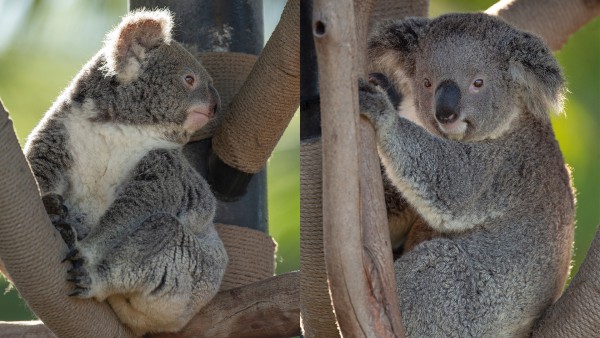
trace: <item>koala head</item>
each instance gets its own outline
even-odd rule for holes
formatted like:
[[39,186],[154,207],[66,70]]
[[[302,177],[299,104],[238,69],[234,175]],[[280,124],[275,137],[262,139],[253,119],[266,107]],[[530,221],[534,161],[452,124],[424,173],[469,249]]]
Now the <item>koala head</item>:
[[196,132],[209,122],[218,112],[220,103],[218,94],[213,86],[211,77],[194,56],[180,44],[172,39],[173,20],[169,11],[164,10],[133,12],[126,16],[116,29],[107,35],[104,47],[76,78],[72,92],[72,101],[82,103],[85,111],[92,112],[90,118],[99,121],[110,121],[128,124],[155,126],[161,130],[166,138],[182,143],[187,142],[192,133]]
[[433,133],[449,138],[464,141],[490,139],[499,137],[509,130],[513,121],[520,116],[528,114],[541,121],[549,121],[548,111],[550,105],[560,112],[563,98],[563,78],[556,60],[541,39],[529,33],[517,30],[501,20],[485,14],[448,14],[432,20],[420,18],[386,22],[379,26],[370,39],[368,47],[371,70],[382,72],[389,76],[399,90],[408,98],[412,97],[419,122]]

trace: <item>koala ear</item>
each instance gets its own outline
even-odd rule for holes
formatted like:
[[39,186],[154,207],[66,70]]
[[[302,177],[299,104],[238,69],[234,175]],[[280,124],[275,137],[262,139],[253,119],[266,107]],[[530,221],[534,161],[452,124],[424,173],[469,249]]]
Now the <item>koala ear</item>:
[[115,75],[120,83],[126,84],[137,78],[148,50],[162,44],[170,44],[172,40],[171,33],[173,25],[173,21],[171,13],[167,10],[159,10],[149,11],[142,10],[129,13],[118,26],[118,27],[108,34],[105,43],[106,67],[109,73]]
[[[431,20],[424,18],[410,18],[405,20],[384,21],[375,28],[368,42],[368,53],[369,63],[374,65],[380,70],[386,71],[386,68],[400,66],[406,74],[410,76],[414,74],[415,52],[418,50],[419,40]],[[387,69],[387,72],[392,71],[392,69]]]
[[543,39],[529,33],[519,31],[511,41],[505,51],[509,52],[509,71],[512,78],[521,88],[521,98],[526,109],[539,118],[545,119],[549,118],[548,111],[551,107],[555,112],[560,113],[563,107],[565,89],[564,84],[564,79],[560,68],[556,60],[549,49],[542,40]]

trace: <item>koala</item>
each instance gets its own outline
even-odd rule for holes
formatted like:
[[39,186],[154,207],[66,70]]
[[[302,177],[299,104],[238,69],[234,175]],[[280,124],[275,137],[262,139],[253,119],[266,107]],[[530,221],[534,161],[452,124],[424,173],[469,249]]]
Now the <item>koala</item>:
[[527,337],[544,310],[560,295],[568,275],[572,250],[575,202],[569,173],[552,129],[549,113],[551,107],[560,110],[564,91],[564,81],[558,64],[541,39],[529,33],[517,30],[501,20],[484,14],[448,14],[435,19],[416,18],[382,23],[369,38],[368,51],[370,70],[385,74],[401,96],[401,103],[392,105],[385,90],[375,83],[359,82],[359,101],[362,114],[368,118],[376,130],[378,149],[387,176],[393,185],[436,235],[419,243],[394,262],[402,317],[408,337]]
[[35,177],[46,208],[70,250],[65,259],[73,264],[66,279],[75,286],[70,296],[108,301],[122,322],[139,335],[149,332],[177,331],[217,293],[228,259],[222,242],[216,232],[213,222],[216,209],[216,200],[207,183],[184,158],[182,148],[192,134],[211,121],[219,111],[219,96],[212,84],[212,79],[196,58],[172,38],[173,18],[167,10],[131,12],[107,37],[104,46],[83,68],[46,114],[28,138],[25,153]]

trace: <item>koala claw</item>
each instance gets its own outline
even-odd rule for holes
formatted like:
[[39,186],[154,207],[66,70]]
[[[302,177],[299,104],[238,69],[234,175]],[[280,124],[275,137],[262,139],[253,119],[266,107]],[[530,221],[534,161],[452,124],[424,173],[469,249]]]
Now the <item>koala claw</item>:
[[55,227],[59,232],[64,241],[67,245],[70,250],[73,251],[77,240],[77,237],[76,232],[72,225],[68,224],[61,220],[61,222],[55,223],[54,224]]
[[361,114],[368,118],[373,123],[376,128],[377,126],[376,121],[390,111],[395,111],[386,93],[380,87],[368,82],[363,79],[359,79],[359,102]]
[[91,293],[92,279],[89,274],[87,269],[83,266],[85,262],[83,258],[79,257],[79,251],[76,249],[74,249],[69,252],[68,256],[73,256],[69,258],[74,266],[67,271],[68,275],[67,281],[73,283],[75,287],[74,291],[69,295],[83,298],[88,298],[92,296]]
[[77,287],[68,295],[71,297],[85,298],[89,298],[91,296],[87,295],[89,294],[89,289],[78,287]]
[[71,274],[77,274],[78,272],[82,267],[84,263],[84,260],[81,258],[76,258],[78,259],[71,260],[72,264],[72,268],[68,270],[68,273]]
[[63,220],[64,219],[60,216],[55,214],[50,214],[48,215],[50,219],[52,224],[56,226],[56,224],[57,224]]
[[71,248],[65,257],[61,262],[64,262],[68,260],[73,260],[77,255],[78,257],[79,251],[75,248]]
[[50,193],[42,196],[42,201],[46,210],[49,215],[56,215],[64,219],[68,213],[68,209],[64,204],[64,200],[62,196],[54,193]]
[[90,285],[91,283],[91,278],[87,275],[81,274],[83,275],[75,276],[74,276],[67,278],[67,281],[71,282],[78,286]]

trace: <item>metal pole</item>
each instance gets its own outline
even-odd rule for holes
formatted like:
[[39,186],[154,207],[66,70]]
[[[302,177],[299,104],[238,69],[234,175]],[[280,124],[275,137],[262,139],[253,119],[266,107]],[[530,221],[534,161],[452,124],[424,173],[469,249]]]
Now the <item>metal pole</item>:
[[318,70],[315,47],[312,32],[312,14],[313,0],[306,0],[301,2],[300,27],[301,25],[300,36],[301,49],[300,62],[301,67],[300,82],[301,97],[300,99],[301,111],[300,109],[301,118],[300,122],[301,140],[307,140],[313,138],[320,138],[321,134],[321,128],[319,91]]
[[[230,0],[215,1],[211,0],[129,0],[129,9],[148,8],[168,8],[173,12],[175,19],[174,39],[182,43],[197,45],[199,52],[235,52],[258,55],[264,46],[263,11],[262,1]],[[268,232],[267,193],[266,168],[253,175],[242,172],[225,164],[211,152],[211,139],[188,143],[183,151],[196,169],[206,178],[210,174],[209,181],[214,182],[213,189],[217,188],[216,194],[219,201],[215,222],[236,225]]]

